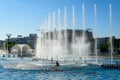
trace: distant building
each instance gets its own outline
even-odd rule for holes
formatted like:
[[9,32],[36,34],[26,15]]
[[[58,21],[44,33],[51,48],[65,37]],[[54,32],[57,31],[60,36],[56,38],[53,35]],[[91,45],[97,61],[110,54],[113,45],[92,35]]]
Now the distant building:
[[[71,45],[73,38],[73,29],[68,29],[66,30],[61,30],[59,31],[55,30],[51,32],[42,32],[43,34],[42,33],[43,40],[46,36],[46,40],[47,38],[52,40],[54,37],[54,41],[55,40],[60,38],[62,42],[63,40],[63,43],[67,40],[66,50],[68,50],[68,52],[72,52],[72,48]],[[86,41],[86,42],[90,42],[90,43],[94,42],[93,37],[92,31],[89,29],[85,30],[84,30]],[[82,36],[83,38],[83,30],[76,29],[75,31],[74,29],[75,41],[77,40],[77,43],[79,41]],[[92,46],[91,51],[93,51],[94,46],[93,48]],[[66,32],[68,33],[65,33]]]
[[110,37],[106,37],[102,38],[97,38],[98,44],[99,45],[104,45],[107,41],[109,38]]
[[[30,35],[26,37],[22,37],[22,35],[18,35],[17,37],[11,38],[10,37],[9,42],[13,44],[13,46],[16,44],[25,44],[29,45],[31,49],[35,49],[37,38],[37,34],[28,34]],[[67,29],[67,39],[70,44],[72,41],[73,30],[72,29]],[[93,35],[91,30],[84,30],[86,38],[88,39],[86,40],[90,40],[93,39]],[[76,37],[79,36],[79,37],[82,36],[83,32],[83,30],[74,30],[75,31],[75,35]],[[53,38],[53,34],[55,31],[56,35],[56,38],[58,38],[58,31],[55,30],[54,32],[49,32],[52,39]],[[65,32],[64,30],[61,30],[62,35],[61,33],[62,36],[63,34],[62,39],[66,39],[65,38],[64,36]],[[48,32],[44,33],[46,34],[46,38],[48,38]],[[7,40],[4,41],[7,42]],[[69,43],[68,46],[69,48]]]
[[[85,31],[85,35],[88,40],[89,40],[93,39],[93,35],[91,30],[87,29],[89,30],[84,30]],[[67,34],[68,40],[67,38],[68,42],[72,42],[72,38],[73,30],[71,29],[67,29],[66,32],[67,30]],[[79,29],[75,30],[74,29],[75,35],[76,37],[80,37],[81,35],[81,38],[83,34],[83,30],[78,30]],[[47,39],[49,35],[47,34],[49,33],[50,33],[51,38],[53,38],[53,33],[57,34],[56,35],[56,38],[58,38],[58,31],[55,30],[54,32],[48,32],[46,33],[47,35],[46,34]],[[61,29],[61,33],[63,37],[64,40],[64,38],[65,30],[62,30]],[[44,35],[45,35],[45,34],[44,33]]]
[[[11,42],[15,44],[27,44],[33,49],[35,49],[36,40],[37,38],[37,34],[30,34],[30,35],[26,37],[22,37],[22,35],[18,35],[18,36],[14,38],[10,38],[9,41],[10,42]],[[7,39],[4,41],[7,42]]]
[[22,38],[22,35],[19,35],[16,37],[21,38]]
[[0,47],[2,47],[4,41],[0,40]]
[[36,42],[37,38],[37,34],[31,34],[27,37],[24,37],[24,39],[25,39],[27,44],[33,49],[35,49]]
[[10,38],[9,42],[10,41],[11,42],[15,42],[15,44],[27,44],[26,40],[27,39],[18,37],[16,38]]

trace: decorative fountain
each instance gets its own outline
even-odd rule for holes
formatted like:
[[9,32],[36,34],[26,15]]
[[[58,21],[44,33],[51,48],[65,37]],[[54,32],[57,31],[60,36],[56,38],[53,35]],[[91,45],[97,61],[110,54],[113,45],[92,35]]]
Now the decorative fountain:
[[[40,35],[38,36],[36,50],[36,57],[40,57],[41,55],[41,57],[46,56],[51,59],[51,58],[55,59],[59,58],[60,60],[62,56],[62,59],[66,59],[64,58],[72,56],[76,57],[79,55],[78,59],[81,55],[82,60],[85,61],[85,60],[89,53],[88,54],[89,50],[88,52],[90,45],[91,44],[86,42],[85,27],[85,17],[84,13],[85,11],[84,4],[82,4],[82,10],[83,22],[82,26],[83,26],[82,36],[76,36],[75,33],[75,17],[74,4],[72,7],[72,24],[73,28],[72,33],[72,42],[69,42],[68,39],[67,17],[66,5],[64,8],[64,25],[63,29],[62,29],[60,21],[60,10],[58,10],[58,20],[59,21],[55,22],[55,11],[52,15],[52,22],[51,20],[51,16],[49,13],[48,18],[47,26],[46,27],[46,22],[43,23],[45,24],[42,24],[40,31]],[[57,23],[57,27],[56,25],[55,23]],[[50,23],[51,21],[52,23],[52,24]],[[77,45],[77,49],[76,47]],[[70,57],[72,58],[74,57]]]
[[110,3],[109,6],[109,22],[110,26],[109,24],[110,35],[109,40],[110,38],[110,56],[111,60],[110,58],[110,63],[103,63],[101,66],[105,68],[118,68],[116,69],[120,68],[120,64],[113,63],[113,46],[112,33],[112,7]]
[[[48,17],[42,24],[40,30],[39,35],[37,39],[36,49],[36,53],[35,57],[32,62],[26,63],[19,63],[14,65],[4,66],[2,67],[6,68],[31,70],[58,70],[71,69],[74,67],[87,66],[88,64],[87,62],[89,57],[90,51],[90,44],[91,43],[87,42],[87,38],[85,28],[86,24],[85,23],[85,11],[84,2],[82,5],[82,26],[83,30],[82,31],[82,35],[80,36],[76,36],[75,29],[75,17],[74,4],[72,7],[72,42],[69,42],[68,37],[69,33],[68,35],[67,15],[66,6],[64,8],[64,27],[62,27],[61,22],[60,14],[60,10],[58,9],[57,19],[55,17],[55,12],[52,13],[52,16],[49,12]],[[97,64],[93,64],[95,65],[98,65],[98,57],[97,46],[97,37],[95,40],[95,46],[96,62]],[[94,25],[96,28],[96,14],[97,16],[96,9],[96,3],[94,6]],[[110,7],[110,27],[112,27],[112,26],[111,22],[112,22],[111,4]],[[112,56],[113,50],[112,43],[112,39],[110,40],[111,44],[111,64],[112,62]],[[22,48],[26,45],[19,45],[19,46],[21,50],[21,58],[22,56]],[[57,20],[57,22],[55,21]]]

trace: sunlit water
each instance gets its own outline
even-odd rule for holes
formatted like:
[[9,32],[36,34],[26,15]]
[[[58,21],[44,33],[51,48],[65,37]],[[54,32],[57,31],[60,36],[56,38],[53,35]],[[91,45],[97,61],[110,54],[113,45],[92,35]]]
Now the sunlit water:
[[[15,64],[20,63],[28,63],[32,62],[31,59],[21,59],[23,60],[19,59],[15,60],[16,59],[12,60],[12,59],[7,60],[9,59],[3,60],[1,58],[0,63],[0,80],[119,80],[120,78],[120,69],[108,69],[102,68],[99,66],[92,66],[92,65],[76,68],[74,70],[74,68],[70,70],[69,69],[67,70],[68,69],[61,71],[55,71],[51,70],[53,71],[41,70],[24,70],[10,69],[6,69],[2,67],[2,65],[10,63],[12,64],[13,63],[17,63]],[[118,60],[119,61],[114,61],[118,63],[120,62],[119,60]]]

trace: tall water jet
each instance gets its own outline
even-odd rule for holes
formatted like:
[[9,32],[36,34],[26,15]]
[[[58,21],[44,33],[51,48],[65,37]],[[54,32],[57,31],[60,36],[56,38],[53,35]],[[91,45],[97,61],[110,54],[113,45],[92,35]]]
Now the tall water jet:
[[47,19],[45,19],[44,26],[44,30],[43,28],[44,32],[44,41],[46,41],[46,39],[47,33],[46,35],[47,27]]
[[82,32],[83,36],[82,34],[83,38],[83,41],[85,41],[85,10],[84,3],[82,3],[82,22],[83,34]]
[[53,40],[57,39],[56,38],[56,31],[55,18],[55,12],[53,12],[52,17],[52,21],[53,33]]
[[[94,4],[94,31],[97,32],[96,29],[97,25],[96,27],[97,22],[96,24],[97,18],[97,13],[96,8],[96,4]],[[95,39],[94,51],[96,56],[96,62],[98,62],[98,57],[97,44],[97,39],[96,34],[98,33],[96,33],[94,34],[96,38]]]
[[51,25],[51,21],[50,12],[48,15],[48,34],[47,39],[51,40],[49,39],[51,39],[50,31]]
[[51,19],[50,14],[49,12],[47,20],[47,24],[46,29],[47,27],[46,36],[47,34],[46,39],[46,48],[47,54],[50,50],[50,47],[48,46],[50,41],[52,40],[50,40],[51,38],[50,32],[51,24]]
[[65,27],[64,32],[64,37],[65,43],[65,47],[64,50],[65,48],[65,53],[68,53],[68,41],[67,28],[67,16],[66,9],[66,5],[64,8],[64,29]]
[[60,10],[58,8],[58,24],[57,22],[58,26],[57,24],[58,28],[58,42],[60,46],[64,45],[62,43],[62,35],[61,24],[59,23],[61,23],[60,19],[61,21],[60,16]]
[[72,30],[73,28],[72,33],[72,42],[74,45],[75,41],[75,16],[74,5],[72,5]]
[[[36,53],[35,57],[39,57],[39,42],[40,44],[39,40],[39,36],[38,37],[37,35],[36,44],[36,48],[35,49]],[[39,31],[41,30],[37,29],[38,33],[38,36],[39,34],[40,36],[40,32]]]
[[51,44],[52,50],[51,48],[52,52],[52,55],[55,55],[55,50],[56,38],[56,32],[55,19],[55,12],[53,12],[52,15],[52,26],[53,30],[52,35],[52,46]]
[[[85,44],[85,10],[84,3],[82,3],[82,26],[83,30],[82,35],[82,44]],[[84,47],[82,51],[83,58],[84,62],[86,59],[86,54],[85,49]]]
[[109,16],[110,26],[109,24],[110,28],[110,49],[111,61],[111,65],[113,61],[113,47],[112,34],[112,7],[110,3],[109,5],[109,9],[110,13],[109,11]]
[[60,42],[61,37],[61,33],[60,20],[60,10],[58,8],[58,18],[57,19],[59,20],[57,20],[58,32],[58,39]]
[[72,49],[72,53],[71,57],[74,56],[75,53],[78,53],[76,52],[77,50],[75,48],[76,43],[75,40],[75,16],[74,5],[72,5],[72,43],[71,47]]
[[41,45],[38,45],[42,48],[40,49],[41,51],[40,55],[43,56],[45,54],[42,54],[46,52],[45,51],[46,42],[45,39],[46,41],[45,36],[46,38],[45,29],[47,24],[46,23],[46,17],[45,19],[42,26],[41,25],[40,33],[39,37],[40,36]]

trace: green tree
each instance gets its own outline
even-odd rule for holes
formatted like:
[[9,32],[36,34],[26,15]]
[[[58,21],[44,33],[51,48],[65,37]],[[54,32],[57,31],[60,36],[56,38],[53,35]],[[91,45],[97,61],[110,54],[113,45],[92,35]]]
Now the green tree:
[[17,43],[13,42],[6,42],[2,45],[6,47],[5,48],[9,50],[10,52],[10,49]]

